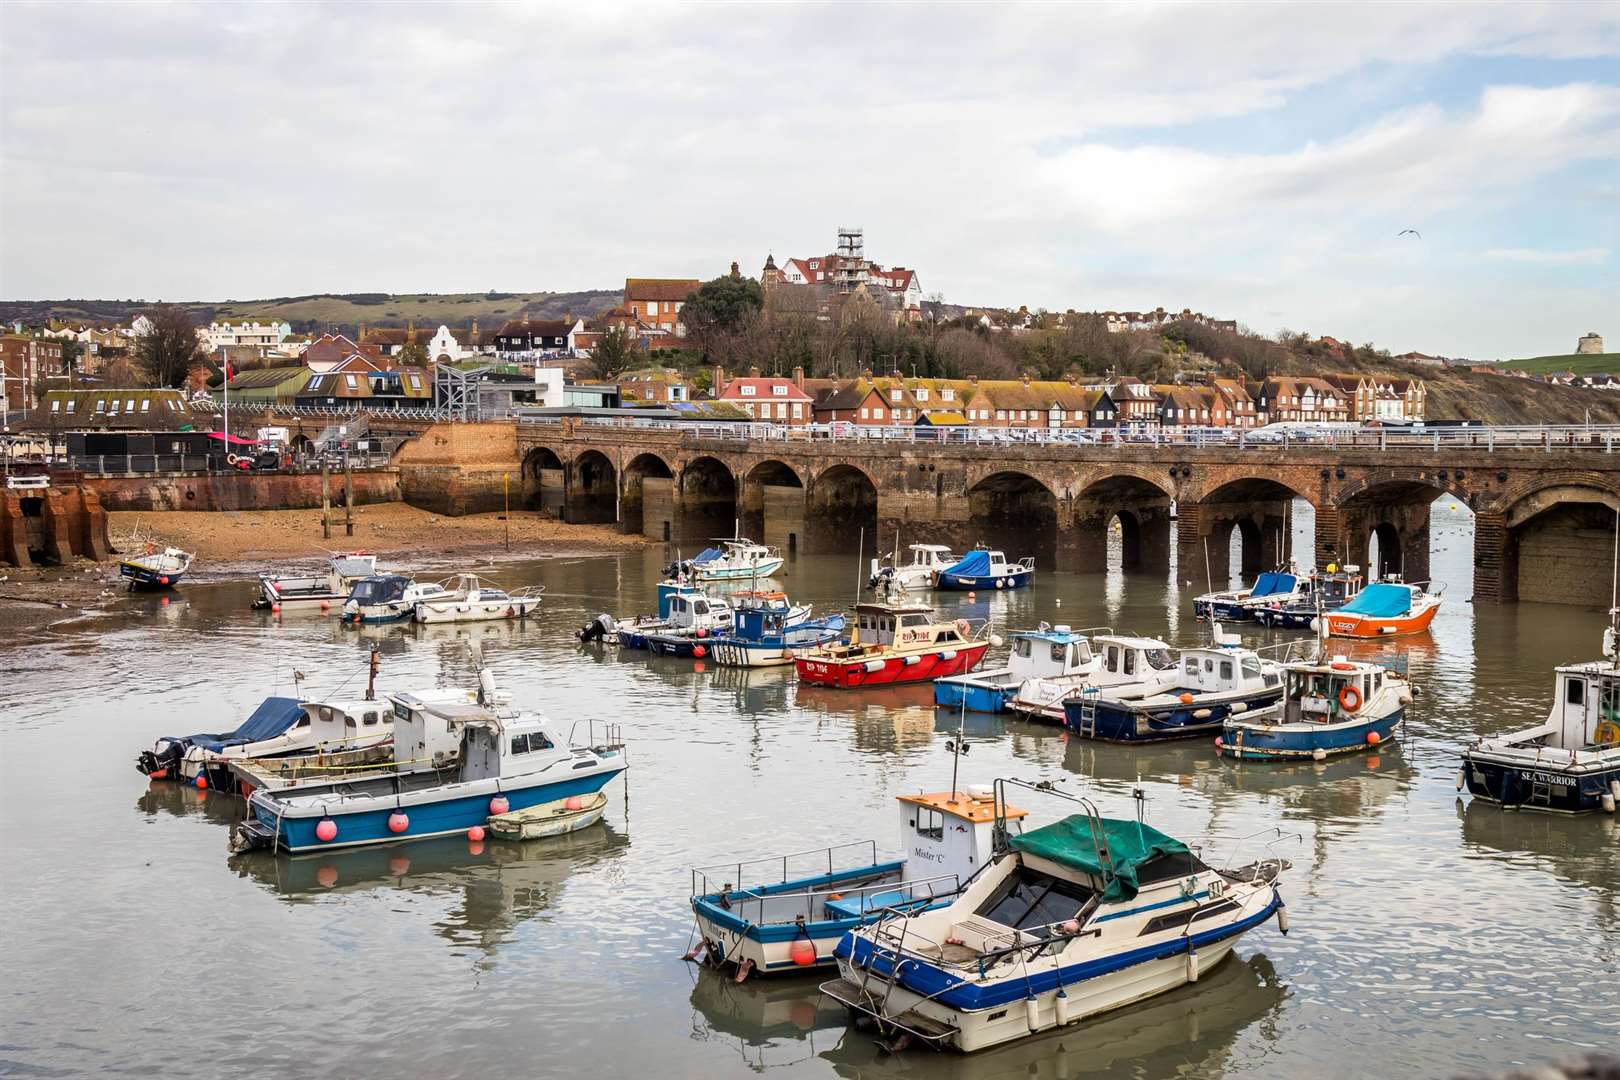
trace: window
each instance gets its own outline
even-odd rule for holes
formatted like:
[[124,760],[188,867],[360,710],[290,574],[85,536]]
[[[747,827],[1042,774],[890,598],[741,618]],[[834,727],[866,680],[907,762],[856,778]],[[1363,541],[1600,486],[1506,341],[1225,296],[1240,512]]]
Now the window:
[[869,418],[869,409],[866,407],[862,407],[860,411],[860,416],[863,420]]
[[999,421],[1003,421],[1007,419],[1007,411],[999,409],[995,413],[995,419]]
[[1568,678],[1566,682],[1566,704],[1573,705],[1584,705],[1584,694],[1585,686],[1584,681],[1574,678]]
[[777,405],[776,414],[778,418],[785,419],[787,418],[787,403],[783,402],[779,402]]
[[872,411],[874,419],[881,420],[885,418],[884,409],[881,407],[874,407]]
[[346,386],[350,389],[356,389],[358,384],[357,381],[357,376],[354,374],[346,374],[345,378]]
[[53,413],[59,412],[61,402],[57,400],[52,400],[50,407],[50,411]]
[[95,404],[95,413],[100,414],[107,412],[105,399],[97,398]]
[[940,811],[930,808],[924,808],[919,810],[916,821],[916,827],[918,834],[926,838],[938,841],[943,839],[944,833],[944,816]]
[[891,402],[898,402],[902,400],[903,392],[901,389],[896,388],[890,390],[890,398]]
[[66,412],[70,414],[76,412],[77,403],[77,399],[69,399],[67,402]]
[[[941,389],[940,396],[942,401],[950,401],[954,400],[954,389],[946,387]],[[925,391],[923,395],[919,395],[919,400],[926,400]]]
[[1185,674],[1190,678],[1196,678],[1198,674],[1198,660],[1194,657],[1187,657],[1184,662]]
[[366,726],[372,726],[379,723],[379,713],[374,711],[368,711],[363,714],[362,723]]
[[136,412],[136,404],[135,399],[127,399],[125,406],[127,412],[132,413]]
[[410,384],[413,389],[421,389],[421,380],[419,375],[413,374],[409,374],[408,379]]
[[351,714],[344,713],[344,723],[346,728],[357,728],[358,726],[355,717]]
[[1223,680],[1230,681],[1233,677],[1234,670],[1231,660],[1223,660],[1220,664],[1220,670],[1219,677]]
[[750,384],[746,384],[740,387],[740,394],[744,396],[754,396],[756,392],[756,387]]
[[914,392],[914,397],[920,402],[926,402],[929,397],[929,392],[927,388],[918,387]]
[[317,375],[311,378],[307,389],[311,392],[318,391],[324,378],[324,375]]
[[296,723],[294,728],[308,728],[311,722],[310,717],[307,713],[302,713]]
[[1258,658],[1250,656],[1242,658],[1241,667],[1242,673],[1245,678],[1259,678],[1261,671],[1261,667]]
[[140,403],[140,411],[142,414],[149,412],[151,401],[148,397],[148,399],[143,399]]
[[802,418],[802,403],[796,402],[792,404],[792,416],[796,419]]
[[113,399],[107,412],[110,417],[118,414],[120,410],[120,403],[117,399]]
[[1134,674],[1136,671],[1136,653],[1132,650],[1126,650],[1124,654],[1124,663],[1123,672],[1126,674]]
[[786,397],[788,393],[788,387],[784,384],[777,384],[772,387],[773,395]]

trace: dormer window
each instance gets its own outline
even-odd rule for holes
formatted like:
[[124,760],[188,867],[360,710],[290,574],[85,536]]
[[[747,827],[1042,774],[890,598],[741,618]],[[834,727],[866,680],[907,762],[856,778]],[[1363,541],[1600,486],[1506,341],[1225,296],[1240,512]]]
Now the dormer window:
[[756,387],[750,384],[746,384],[740,387],[740,394],[743,396],[754,396],[756,391]]
[[915,398],[920,402],[926,402],[929,397],[929,392],[927,388],[918,387],[914,392]]
[[896,388],[890,390],[890,400],[893,402],[898,402],[902,400],[903,392],[900,388]]
[[[940,395],[942,401],[950,401],[954,400],[954,389],[947,387],[941,389]],[[919,400],[926,400],[926,390],[919,394]]]
[[773,385],[773,393],[775,396],[786,397],[788,394],[788,386],[781,384]]

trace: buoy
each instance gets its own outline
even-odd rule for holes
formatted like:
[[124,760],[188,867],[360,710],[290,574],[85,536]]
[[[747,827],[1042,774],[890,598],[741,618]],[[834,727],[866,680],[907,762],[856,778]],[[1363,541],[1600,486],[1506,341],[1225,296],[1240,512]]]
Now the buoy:
[[468,845],[468,854],[474,856],[482,855],[484,851],[484,843],[481,841],[470,841]]
[[827,899],[834,902],[843,899],[843,894],[835,892],[829,893]]
[[1195,696],[1193,694],[1183,692],[1178,699],[1181,704],[1186,705],[1192,704],[1195,700]]
[[1055,1000],[1056,1022],[1059,1026],[1066,1026],[1071,1020],[1070,1001],[1064,990],[1060,987]]
[[501,815],[509,812],[510,808],[508,800],[503,796],[498,795],[490,800],[489,809],[491,815]]
[[1600,803],[1604,812],[1612,814],[1616,812],[1617,806],[1617,802],[1615,797],[1612,792],[1605,790],[1600,797]]
[[1189,949],[1187,956],[1187,980],[1191,983],[1197,983],[1199,976],[1199,966],[1198,955],[1195,949]]
[[1025,1006],[1027,1026],[1031,1032],[1039,1030],[1039,1002],[1034,996],[1026,999]]
[[1064,933],[1071,936],[1079,933],[1080,929],[1080,923],[1075,919],[1070,919],[1061,924],[1061,928]]
[[1289,933],[1289,919],[1286,906],[1279,904],[1277,911],[1278,930],[1285,936]]
[[387,825],[390,831],[396,834],[405,832],[409,826],[409,818],[404,812],[397,810],[388,817]]
[[700,639],[706,638],[708,635],[708,631],[703,628],[699,628],[696,632],[695,636]]
[[1061,606],[1062,601],[1061,598],[1056,598],[1054,602],[1054,606]]
[[153,770],[149,775],[149,779],[155,780],[166,779],[168,776],[168,768]]
[[278,602],[272,603],[270,610],[274,614],[279,614],[281,611],[281,604]]
[[170,581],[167,575],[160,575],[158,579],[159,584],[166,586],[170,584]]
[[1456,775],[1455,786],[1456,790],[1460,792],[1464,789],[1466,782],[1466,770],[1463,768],[1459,768]]
[[795,939],[790,948],[790,957],[796,966],[805,967],[815,965],[817,958],[815,947],[810,940],[803,938]]
[[1211,710],[1207,708],[1197,709],[1192,715],[1195,719],[1202,720],[1210,719],[1211,714]]
[[330,842],[338,836],[338,829],[335,821],[329,818],[325,818],[318,823],[315,831],[317,839],[323,842]]
[[199,772],[194,782],[196,787],[199,789],[206,789],[208,786],[207,776],[203,773]]
[[320,609],[324,612],[330,609],[330,602],[324,599],[320,601]]
[[1229,708],[1229,712],[1233,714],[1240,714],[1248,711],[1249,707],[1247,703],[1240,701],[1235,701],[1230,704]]
[[1319,762],[1325,760],[1327,756],[1327,753],[1325,749],[1319,747],[1313,750],[1312,755],[1313,760]]
[[475,825],[468,829],[467,836],[468,840],[472,842],[480,842],[484,840],[485,836],[485,830],[483,826],[479,825]]
[[389,871],[391,876],[398,877],[404,876],[409,872],[411,864],[407,857],[397,855],[390,858],[389,863]]
[[584,799],[579,796],[570,796],[565,801],[565,809],[571,811],[576,811],[581,810],[584,806]]
[[1370,731],[1366,737],[1366,741],[1369,746],[1377,746],[1381,741],[1381,736],[1375,731]]
[[317,869],[315,876],[318,884],[325,888],[333,888],[338,882],[338,872],[336,867],[329,865],[323,865]]
[[693,651],[693,656],[696,658],[702,658],[706,656],[706,647],[702,645],[695,645]]

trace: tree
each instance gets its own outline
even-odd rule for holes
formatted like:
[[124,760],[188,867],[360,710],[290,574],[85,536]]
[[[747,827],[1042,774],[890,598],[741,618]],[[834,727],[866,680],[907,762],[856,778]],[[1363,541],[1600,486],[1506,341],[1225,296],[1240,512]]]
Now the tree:
[[724,339],[740,331],[752,316],[756,315],[764,308],[764,293],[758,281],[748,278],[723,276],[704,283],[685,300],[680,315],[689,335],[706,352],[724,351]]
[[186,311],[175,305],[161,304],[145,313],[151,324],[151,330],[136,340],[136,362],[154,386],[179,387],[197,365],[205,362],[204,352],[195,327]]
[[422,343],[412,340],[405,344],[395,358],[400,366],[425,366],[429,360],[427,349]]
[[633,367],[640,359],[639,349],[628,328],[615,324],[604,331],[591,351],[591,362],[598,378],[610,379]]

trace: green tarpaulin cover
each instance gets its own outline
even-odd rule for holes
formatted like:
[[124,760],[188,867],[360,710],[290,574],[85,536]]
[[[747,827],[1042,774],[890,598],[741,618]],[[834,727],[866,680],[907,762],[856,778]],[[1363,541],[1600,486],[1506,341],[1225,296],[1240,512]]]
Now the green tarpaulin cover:
[[[1114,875],[1104,892],[1103,899],[1109,903],[1133,899],[1137,892],[1137,869],[1143,864],[1161,855],[1186,853],[1189,849],[1183,843],[1135,820],[1100,818],[1102,831]],[[1102,859],[1097,849],[1090,820],[1084,815],[1073,815],[1058,822],[1012,838],[1008,841],[1014,850],[1044,858],[1068,867],[1101,877],[1106,875]]]

